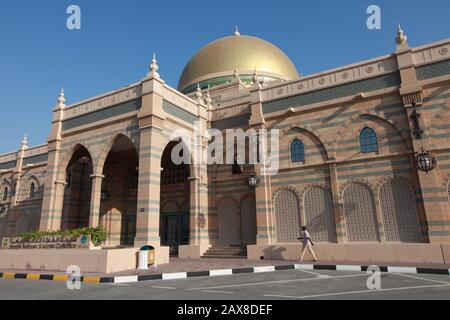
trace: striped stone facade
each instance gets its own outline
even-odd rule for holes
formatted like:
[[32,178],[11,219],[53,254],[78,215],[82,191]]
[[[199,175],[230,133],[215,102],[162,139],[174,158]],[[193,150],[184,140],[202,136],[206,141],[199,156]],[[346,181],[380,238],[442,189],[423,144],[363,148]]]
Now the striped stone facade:
[[[109,232],[106,246],[150,244],[158,248],[173,242],[180,246],[180,255],[192,256],[201,255],[213,244],[241,244],[265,247],[296,244],[301,225],[308,225],[316,242],[325,244],[450,243],[450,39],[415,48],[401,44],[393,54],[291,81],[265,85],[244,83],[239,78],[211,89],[211,102],[205,101],[206,90],[200,95],[185,95],[170,87],[153,71],[139,83],[67,107],[63,96],[54,109],[51,133],[47,145],[35,148],[23,148],[17,152],[0,156],[0,238],[38,229],[45,231],[78,226],[103,227]],[[264,165],[243,165],[241,173],[233,172],[233,165],[191,164],[186,173],[170,176],[170,170],[178,172],[176,167],[164,168],[163,155],[172,141],[185,141],[179,132],[192,133],[198,125],[203,129],[278,129],[280,133],[279,171],[273,176],[262,175]],[[417,171],[414,156],[423,146],[437,157],[437,168],[428,174]],[[207,157],[208,137],[205,133],[200,139],[187,146],[192,157]],[[366,127],[376,134],[376,151],[362,152],[361,133]],[[292,162],[292,143],[296,140],[303,142],[304,161]],[[420,141],[415,135],[412,101],[416,103],[423,135]],[[250,188],[246,180],[254,172],[260,178],[256,189]],[[31,182],[37,190],[30,196]],[[79,186],[83,194],[71,192]],[[78,180],[73,176],[85,169]]]

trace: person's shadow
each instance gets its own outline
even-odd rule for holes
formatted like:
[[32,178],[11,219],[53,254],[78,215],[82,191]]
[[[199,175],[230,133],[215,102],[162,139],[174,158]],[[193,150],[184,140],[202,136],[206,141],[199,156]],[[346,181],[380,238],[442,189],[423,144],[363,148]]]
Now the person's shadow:
[[263,250],[264,256],[261,258],[264,258],[268,260],[285,260],[282,254],[286,251],[286,248],[282,247],[271,246]]

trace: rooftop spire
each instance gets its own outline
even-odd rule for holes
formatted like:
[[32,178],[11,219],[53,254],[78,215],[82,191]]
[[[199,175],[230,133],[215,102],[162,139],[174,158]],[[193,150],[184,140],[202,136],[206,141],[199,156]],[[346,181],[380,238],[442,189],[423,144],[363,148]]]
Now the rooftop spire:
[[208,85],[208,87],[205,100],[206,105],[210,106],[212,103],[212,99],[210,93],[210,88]]
[[404,32],[400,24],[398,24],[397,31],[397,36],[395,40],[398,46],[399,45],[407,44],[408,38],[406,34]]
[[240,34],[238,26],[235,26],[234,36],[239,36],[242,34]]
[[259,81],[256,67],[255,66],[254,72],[252,78],[252,82],[255,83],[259,83]]
[[240,76],[239,72],[236,66],[233,74],[234,81],[235,80],[240,78]]
[[65,106],[66,99],[65,98],[64,89],[62,88],[59,96],[57,102],[58,100],[58,106],[62,108],[66,107]]
[[28,143],[27,134],[25,134],[23,139],[21,143],[21,148],[24,149],[28,148]]
[[152,62],[150,66],[150,71],[148,75],[148,76],[152,76],[159,77],[159,75],[157,71],[159,70],[159,67],[157,63],[156,54],[154,53],[153,55]]
[[201,88],[199,82],[197,85],[196,97],[200,102],[203,96]]

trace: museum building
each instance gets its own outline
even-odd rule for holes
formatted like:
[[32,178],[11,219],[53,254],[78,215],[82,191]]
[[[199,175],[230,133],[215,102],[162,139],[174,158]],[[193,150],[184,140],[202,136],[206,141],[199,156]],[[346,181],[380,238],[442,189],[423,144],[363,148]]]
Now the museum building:
[[[412,48],[399,25],[394,53],[307,76],[299,74],[291,60],[277,47],[263,39],[236,33],[207,44],[189,62],[182,73],[177,90],[166,84],[158,72],[162,73],[155,56],[144,79],[119,89],[68,106],[62,91],[53,110],[50,134],[45,145],[29,147],[26,137],[17,151],[0,156],[0,238],[16,236],[27,231],[69,230],[84,227],[101,227],[107,231],[107,239],[102,245],[103,249],[134,248],[152,244],[160,256],[201,257],[247,257],[251,259],[298,259],[299,237],[303,225],[308,226],[320,257],[325,260],[365,260],[440,262],[450,258],[450,39]],[[173,148],[186,141],[172,135],[181,129],[193,133],[196,125],[206,129],[280,130],[279,171],[273,175],[263,175],[265,164],[222,164],[190,163],[174,164],[171,157]],[[205,156],[211,141],[205,132],[191,152]]]

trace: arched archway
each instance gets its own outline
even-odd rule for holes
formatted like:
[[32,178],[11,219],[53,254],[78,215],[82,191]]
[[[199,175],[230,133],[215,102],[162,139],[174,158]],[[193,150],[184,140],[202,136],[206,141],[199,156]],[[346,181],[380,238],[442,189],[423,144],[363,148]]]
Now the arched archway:
[[[160,211],[160,229],[161,245],[170,247],[170,251],[172,255],[177,255],[179,245],[188,245],[190,236],[190,183],[189,179],[190,175],[190,163],[191,156],[188,149],[182,141],[171,141],[164,150],[161,160],[161,178],[160,201],[162,205]],[[177,155],[179,159],[173,159],[172,154],[175,148],[181,152]],[[179,163],[180,159],[185,159]]]
[[61,229],[66,230],[74,229],[88,226],[89,222],[91,195],[91,176],[93,173],[93,163],[92,158],[88,150],[83,145],[78,145],[74,150],[74,152],[66,168],[66,186],[64,194],[64,198],[62,214]]
[[102,174],[104,177],[102,182],[100,210],[100,226],[106,229],[107,233],[107,246],[133,246],[136,233],[137,195],[138,187],[139,163],[137,151],[134,144],[127,136],[119,135],[116,138],[105,160]]

